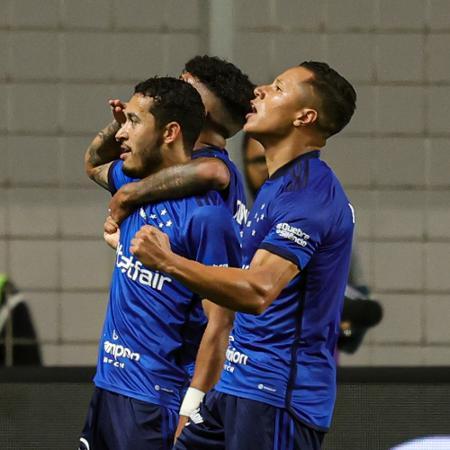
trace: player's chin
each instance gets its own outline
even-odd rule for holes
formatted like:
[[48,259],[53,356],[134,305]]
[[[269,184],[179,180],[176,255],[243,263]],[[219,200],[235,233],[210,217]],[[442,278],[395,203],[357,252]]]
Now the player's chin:
[[248,133],[257,132],[258,130],[258,124],[256,120],[255,119],[254,115],[249,115],[243,127],[243,131]]
[[133,178],[140,178],[142,175],[142,171],[140,167],[140,165],[135,164],[132,157],[128,157],[124,162],[122,169],[125,175],[126,175]]

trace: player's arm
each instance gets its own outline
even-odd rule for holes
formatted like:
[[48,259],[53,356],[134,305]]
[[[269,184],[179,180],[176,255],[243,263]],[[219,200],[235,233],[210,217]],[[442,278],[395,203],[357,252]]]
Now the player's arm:
[[275,300],[287,285],[300,271],[298,265],[273,253],[261,249],[257,251],[248,270],[222,267],[210,267],[185,258],[172,252],[170,246],[167,235],[150,226],[144,226],[136,235],[132,242],[131,251],[144,265],[167,273],[180,281],[191,290],[221,306],[234,310],[254,314],[261,314]]
[[125,105],[118,100],[110,100],[109,102],[114,118],[114,120],[99,132],[95,137],[86,150],[85,155],[85,169],[87,176],[104,188],[109,190],[108,179],[108,173],[110,166],[114,160],[119,159],[121,151],[120,144],[116,141],[115,136],[121,126],[126,120],[123,110]]
[[215,385],[219,378],[222,370],[230,333],[234,319],[234,312],[226,308],[221,307],[205,299],[203,302],[203,308],[208,319],[208,322],[201,341],[195,364],[195,371],[191,383],[191,387],[207,392]]
[[223,190],[228,187],[230,180],[230,174],[228,168],[219,158],[196,158],[185,164],[169,167],[147,177],[137,182],[124,185],[114,195],[109,205],[111,217],[119,224],[137,207],[142,204],[155,202],[170,199],[180,198],[203,193],[213,190]]
[[196,358],[194,374],[189,388],[181,406],[180,413],[180,418],[177,429],[176,438],[180,434],[190,415],[199,405],[204,396],[218,381],[223,368],[228,341],[234,318],[234,313],[207,300],[203,300],[203,306],[205,313],[208,318],[208,323],[203,335]]

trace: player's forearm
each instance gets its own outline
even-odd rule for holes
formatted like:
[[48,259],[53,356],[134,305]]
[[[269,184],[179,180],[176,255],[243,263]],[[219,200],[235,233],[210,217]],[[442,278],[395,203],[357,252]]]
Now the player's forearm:
[[85,157],[85,169],[87,174],[90,178],[94,178],[95,174],[95,169],[100,166],[119,158],[120,154],[120,144],[115,140],[115,136],[120,127],[120,124],[114,120],[97,134],[86,150]]
[[223,364],[225,359],[225,355],[232,323],[218,327],[214,326],[213,329],[206,329],[201,342],[197,355],[194,374],[190,386],[205,392],[209,391],[218,381],[223,368]]
[[203,158],[197,160],[193,160],[186,164],[174,166],[164,169],[135,183],[129,184],[124,186],[116,193],[117,199],[124,207],[134,207],[146,203],[185,197],[204,193],[210,190],[219,189],[223,189],[225,184],[223,170],[215,170],[221,163],[205,162]]
[[206,266],[172,253],[171,261],[166,261],[161,270],[176,278],[193,291],[219,305],[232,310],[253,314],[260,314],[266,309],[279,293],[274,287],[274,281],[268,273],[263,273],[257,269],[251,271],[242,269]]

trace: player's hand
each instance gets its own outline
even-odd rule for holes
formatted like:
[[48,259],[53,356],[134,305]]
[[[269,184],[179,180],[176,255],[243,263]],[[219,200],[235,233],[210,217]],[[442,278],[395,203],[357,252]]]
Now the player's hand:
[[145,225],[137,232],[131,243],[130,252],[135,256],[146,266],[158,270],[164,271],[164,268],[173,255],[168,236],[153,226]]
[[112,248],[116,250],[118,246],[120,238],[120,230],[118,225],[109,215],[104,224],[104,234],[103,234],[105,242]]
[[129,193],[133,190],[134,186],[131,186],[136,183],[131,183],[121,187],[114,195],[109,203],[109,207],[110,215],[113,220],[116,224],[120,225],[123,221],[126,218],[137,208],[129,202]]
[[118,123],[122,125],[126,121],[126,117],[124,111],[124,110],[126,106],[127,105],[118,99],[110,99],[109,102],[114,118]]
[[188,423],[189,417],[181,415],[180,415],[177,427],[175,434],[175,441],[176,441],[182,432],[187,423]]

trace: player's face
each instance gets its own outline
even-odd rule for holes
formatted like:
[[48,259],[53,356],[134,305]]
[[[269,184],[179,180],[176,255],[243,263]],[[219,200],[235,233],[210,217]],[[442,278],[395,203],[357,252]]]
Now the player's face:
[[307,106],[312,94],[312,87],[306,81],[312,78],[313,74],[308,70],[302,67],[295,67],[288,70],[276,77],[272,84],[259,86],[255,90],[255,98],[252,102],[253,111],[246,116],[247,121],[243,129],[251,135],[259,135],[268,134],[284,136],[288,134],[292,130],[293,124],[302,108]]
[[119,130],[116,135],[116,139],[121,145],[122,152],[120,158],[124,161],[123,170],[128,176],[140,178],[158,170],[162,162],[162,155],[161,146],[163,141],[162,136],[162,130],[158,129],[155,118],[150,111],[153,101],[151,97],[144,96],[140,94],[135,94],[127,104],[125,110],[126,121]]

